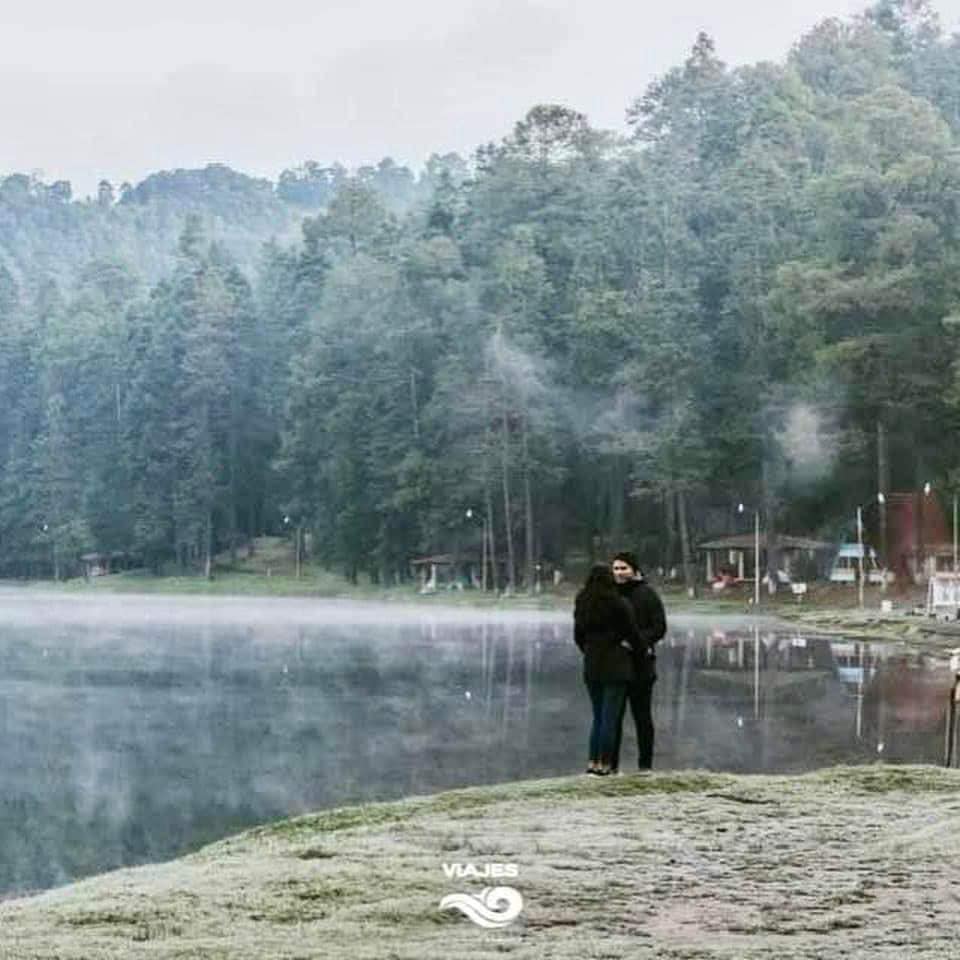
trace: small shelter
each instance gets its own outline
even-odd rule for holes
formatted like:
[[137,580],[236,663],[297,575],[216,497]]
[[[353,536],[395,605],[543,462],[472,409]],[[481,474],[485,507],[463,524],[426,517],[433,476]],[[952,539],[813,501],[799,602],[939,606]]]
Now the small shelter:
[[130,555],[122,551],[115,551],[111,553],[103,553],[93,552],[84,554],[79,557],[83,570],[83,575],[88,579],[93,577],[104,576],[127,568]]
[[[735,572],[736,579],[743,580],[753,575],[756,558],[748,565],[747,557],[756,553],[755,536],[752,532],[719,538],[701,543],[698,549],[705,554],[706,582],[710,582],[724,570]],[[781,561],[780,568],[790,578],[804,560],[815,562],[818,571],[822,569],[824,554],[831,549],[831,545],[814,539],[787,535],[780,535],[777,540]],[[767,537],[762,531],[759,539],[760,551],[760,565],[762,572],[766,565]]]
[[439,554],[410,559],[410,564],[421,593],[431,593],[441,590],[472,588],[480,588],[482,583],[481,560],[469,553],[457,554]]

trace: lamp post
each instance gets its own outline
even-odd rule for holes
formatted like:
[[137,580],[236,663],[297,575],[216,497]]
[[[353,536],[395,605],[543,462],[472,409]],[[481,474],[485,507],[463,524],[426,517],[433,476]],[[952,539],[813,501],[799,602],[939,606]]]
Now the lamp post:
[[864,585],[865,563],[863,536],[862,507],[858,505],[857,510],[857,518],[858,551],[859,559],[858,598],[860,610],[864,608]]
[[926,498],[932,493],[932,484],[929,481],[925,482],[922,490],[922,494],[919,498],[919,504],[917,530],[918,555],[917,559],[918,573],[922,583],[925,573],[926,561],[924,521],[926,510]]
[[[856,518],[858,551],[859,555],[858,562],[858,600],[859,608],[863,609],[865,604],[864,593],[866,578],[866,550],[863,540],[863,505],[858,505],[856,509]],[[880,509],[880,522],[882,526],[885,522],[885,508],[886,500],[885,495],[882,491],[877,493],[876,501]],[[882,559],[883,563],[882,572],[882,591],[886,589],[887,570],[885,554]],[[886,539],[884,535],[884,544]]]
[[[300,524],[298,520],[294,529],[295,535],[295,575],[296,579],[301,579],[302,555],[302,536]],[[290,515],[284,515],[283,522],[285,529],[289,529],[290,525],[292,521]]]
[[953,601],[957,606],[958,611],[960,611],[960,581],[957,576],[958,570],[958,495],[955,489],[952,498],[952,537],[953,541],[952,560],[952,571],[953,575],[950,589]]
[[[487,526],[486,517],[481,517],[482,529],[481,571],[481,588],[483,592],[487,592]],[[475,514],[472,508],[467,508],[465,515],[468,520],[472,520]]]
[[956,492],[953,495],[953,572],[955,575],[958,571],[958,496]]
[[[59,580],[59,573],[57,561],[57,549],[56,542],[53,538],[49,538],[51,542],[51,560],[54,578],[54,580]],[[49,527],[48,523],[44,522],[41,525],[41,532],[44,536],[45,539],[49,533]]]
[[887,551],[886,508],[886,500],[884,492],[880,491],[877,495],[877,501],[879,505],[881,545],[882,576],[881,591],[886,593],[888,564]]
[[[759,510],[755,510],[754,536],[755,563],[754,578],[754,601],[755,607],[759,607],[760,597],[760,519]],[[738,504],[738,513],[743,514],[745,510],[745,506],[742,502]]]

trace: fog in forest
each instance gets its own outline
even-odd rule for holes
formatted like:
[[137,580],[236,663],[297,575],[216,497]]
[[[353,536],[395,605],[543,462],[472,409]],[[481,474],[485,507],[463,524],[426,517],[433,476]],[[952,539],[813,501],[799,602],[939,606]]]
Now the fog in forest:
[[[741,539],[762,530],[769,583],[788,560],[816,592],[841,544],[862,536],[896,578],[891,594],[905,607],[928,569],[948,560],[960,457],[960,2],[740,4],[510,3],[318,6],[284,1],[251,9],[170,2],[145,13],[110,3],[0,14],[6,62],[0,100],[11,131],[0,151],[0,579],[0,896],[51,886],[117,866],[169,858],[247,826],[323,807],[581,770],[590,714],[568,608],[589,564],[629,547],[668,599],[669,632],[657,648],[657,767],[796,772],[838,762],[938,761],[943,745],[944,665],[902,648],[818,636],[756,617],[683,617],[670,606],[737,575],[743,611],[752,597]],[[164,591],[222,590],[220,597],[164,597]],[[487,610],[494,596],[531,609]]]
[[[621,99],[619,127],[556,97],[526,104],[497,135],[458,152],[438,144],[419,166],[390,156],[349,166],[323,148],[253,177],[232,157],[119,182],[105,177],[86,198],[68,181],[10,169],[0,184],[0,576],[64,579],[81,575],[84,555],[111,556],[122,569],[205,574],[259,537],[299,535],[307,563],[355,583],[408,584],[411,559],[454,551],[480,555],[486,529],[498,589],[533,590],[538,576],[577,572],[628,537],[649,569],[682,570],[688,589],[704,576],[698,542],[747,531],[738,503],[758,511],[772,542],[764,562],[777,570],[782,535],[835,545],[852,538],[857,506],[931,490],[922,539],[939,542],[960,459],[956,432],[960,233],[960,43],[951,31],[951,10],[916,0],[885,1],[800,25],[785,48],[745,62],[723,31],[692,30],[672,62]],[[875,508],[864,515],[867,542],[882,547],[884,517]]]

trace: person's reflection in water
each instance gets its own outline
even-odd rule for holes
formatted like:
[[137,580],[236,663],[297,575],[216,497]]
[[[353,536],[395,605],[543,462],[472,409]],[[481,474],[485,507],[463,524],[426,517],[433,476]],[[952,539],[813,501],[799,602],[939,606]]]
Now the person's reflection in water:
[[604,776],[611,773],[617,726],[620,721],[628,684],[635,678],[631,649],[640,647],[642,639],[629,603],[618,593],[612,572],[605,564],[594,565],[583,588],[576,597],[574,613],[574,639],[584,656],[583,677],[589,693],[593,710],[593,718],[589,743],[589,761],[586,773]]

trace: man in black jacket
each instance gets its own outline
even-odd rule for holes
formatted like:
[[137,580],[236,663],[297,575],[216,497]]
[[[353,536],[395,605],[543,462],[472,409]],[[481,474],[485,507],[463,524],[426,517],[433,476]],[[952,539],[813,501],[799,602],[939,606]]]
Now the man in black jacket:
[[634,554],[627,550],[615,555],[611,567],[620,592],[631,604],[644,645],[641,649],[634,649],[635,680],[628,686],[627,697],[617,725],[617,733],[611,766],[614,771],[618,768],[623,716],[628,701],[635,722],[638,748],[638,769],[647,771],[652,767],[654,736],[654,728],[652,714],[652,692],[656,677],[655,644],[666,634],[666,621],[663,605],[656,591],[646,583]]

